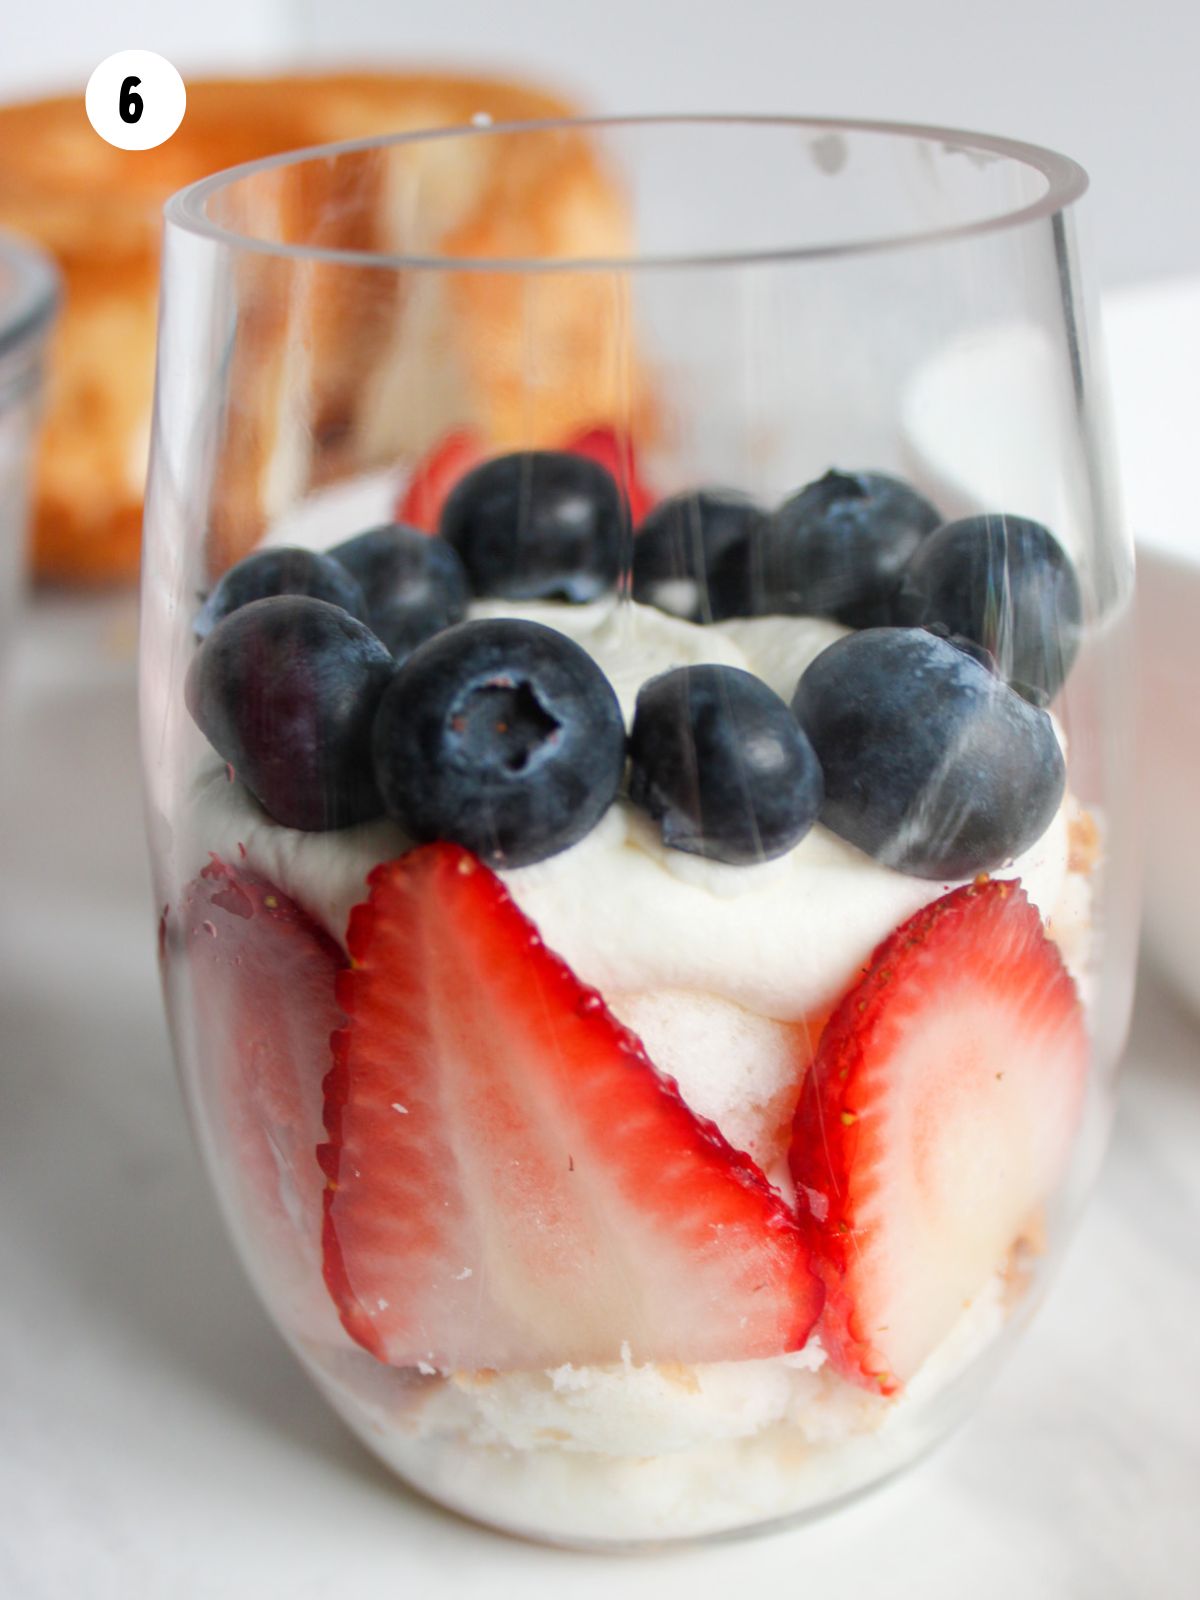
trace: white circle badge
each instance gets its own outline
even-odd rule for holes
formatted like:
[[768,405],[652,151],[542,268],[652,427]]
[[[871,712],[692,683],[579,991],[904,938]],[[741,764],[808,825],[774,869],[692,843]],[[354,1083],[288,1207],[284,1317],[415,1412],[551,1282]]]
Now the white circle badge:
[[109,56],[93,70],[85,92],[85,111],[94,130],[109,144],[124,150],[147,150],[163,144],[179,127],[186,111],[186,90],[179,72],[165,57],[148,50],[125,50]]

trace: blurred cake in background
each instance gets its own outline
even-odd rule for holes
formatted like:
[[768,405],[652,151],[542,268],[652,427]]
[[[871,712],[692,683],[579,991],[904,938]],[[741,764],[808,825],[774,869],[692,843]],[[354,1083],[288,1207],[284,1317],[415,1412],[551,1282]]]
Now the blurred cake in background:
[[[86,119],[82,95],[0,108],[0,224],[37,240],[58,259],[66,301],[51,355],[43,438],[35,485],[34,571],[39,578],[90,583],[129,580],[136,574],[152,400],[161,207],[174,190],[230,165],[316,144],[417,128],[559,117],[571,109],[552,95],[497,81],[428,75],[346,74],[188,83],[188,110],[179,132],[154,151],[125,153],[102,142]],[[230,350],[238,412],[223,416],[211,565],[218,569],[254,544],[268,521],[308,489],[358,471],[412,460],[449,426],[470,426],[494,446],[551,444],[592,423],[628,422],[633,384],[598,345],[613,317],[596,314],[615,291],[609,274],[547,274],[535,280],[508,273],[404,274],[323,266],[280,280],[278,258],[245,254],[235,270],[255,275]],[[362,185],[348,205],[285,166],[236,191],[247,213],[219,221],[261,230],[264,195],[275,204],[274,236],[339,248],[459,257],[614,256],[627,249],[629,225],[621,195],[583,134],[567,129],[556,142],[493,138],[426,145],[420,158],[363,156]],[[511,342],[526,339],[537,329],[537,407],[512,389]]]

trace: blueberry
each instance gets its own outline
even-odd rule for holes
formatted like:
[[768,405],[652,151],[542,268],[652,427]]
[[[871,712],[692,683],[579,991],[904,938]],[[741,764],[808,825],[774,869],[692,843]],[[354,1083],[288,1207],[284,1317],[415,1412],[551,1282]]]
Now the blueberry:
[[630,799],[660,823],[663,842],[672,848],[732,864],[748,864],[776,857],[797,844],[815,823],[822,801],[822,773],[812,746],[783,700],[761,680],[740,669],[718,665],[702,665],[671,670],[649,681],[639,692],[630,742]]
[[624,502],[612,474],[593,460],[568,452],[530,451],[497,457],[474,469],[458,482],[443,507],[439,531],[460,554],[476,594],[517,600],[546,598],[586,604],[616,586],[627,516]]
[[895,598],[894,621],[909,625],[939,624],[989,650],[1005,680],[1033,703],[1046,703],[1061,687],[1078,651],[1082,626],[1082,598],[1074,565],[1051,533],[1041,523],[1015,516],[989,513],[946,524],[924,542],[909,563]]
[[374,781],[371,757],[371,728],[380,697],[396,669],[391,655],[370,630],[339,607],[310,597],[282,596],[250,602],[216,625],[197,651],[186,678],[185,699],[192,716],[214,747],[277,823],[310,831],[338,828],[378,815],[384,808]]
[[714,577],[721,557],[733,546],[742,546],[761,527],[765,514],[749,497],[730,490],[702,489],[673,496],[657,505],[642,522],[633,547],[633,598],[694,622],[709,622],[730,614]]
[[368,608],[360,585],[347,569],[329,556],[300,547],[279,547],[257,550],[224,573],[206,599],[194,622],[194,633],[203,640],[221,620],[247,604],[268,597],[284,595],[305,595],[334,604],[365,622]]
[[981,663],[947,640],[921,629],[879,628],[848,635],[821,652],[801,678],[792,705],[821,762],[826,788],[821,820],[832,831],[881,862],[918,877],[951,881],[999,868],[1039,839],[1058,809],[1066,782],[1063,758],[1048,714],[1024,701]]
[[580,646],[556,630],[532,622],[503,618],[459,623],[420,646],[401,667],[379,706],[374,732],[375,771],[387,810],[418,841],[453,840],[495,867],[518,867],[550,857],[586,836],[616,797],[624,771],[625,731],[616,695],[603,672]]
[[878,472],[845,473],[832,470],[784,502],[764,526],[759,537],[728,551],[716,569],[715,584],[726,599],[728,615],[795,614],[829,617],[853,627],[873,626],[890,620],[889,603],[908,560],[942,519],[934,507],[903,482]]
[[338,545],[329,552],[358,582],[365,597],[367,621],[397,660],[403,660],[419,643],[466,616],[469,594],[467,578],[456,551],[445,541],[401,524],[390,524],[370,530]]

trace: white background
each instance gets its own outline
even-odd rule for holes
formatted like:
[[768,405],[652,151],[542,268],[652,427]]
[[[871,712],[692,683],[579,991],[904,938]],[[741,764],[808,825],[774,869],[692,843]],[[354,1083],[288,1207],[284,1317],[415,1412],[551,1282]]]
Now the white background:
[[1080,159],[1094,176],[1090,224],[1093,270],[1103,284],[1200,270],[1200,213],[1193,176],[1200,162],[1200,116],[1195,109],[1200,7],[1181,0],[869,0],[421,0],[205,0],[201,5],[164,5],[161,0],[58,0],[51,10],[0,0],[0,95],[19,96],[52,86],[82,89],[93,66],[114,49],[158,49],[188,75],[200,68],[244,69],[297,60],[458,64],[516,72],[574,90],[591,108],[609,110],[751,110],[875,116],[944,123],[1047,142]]

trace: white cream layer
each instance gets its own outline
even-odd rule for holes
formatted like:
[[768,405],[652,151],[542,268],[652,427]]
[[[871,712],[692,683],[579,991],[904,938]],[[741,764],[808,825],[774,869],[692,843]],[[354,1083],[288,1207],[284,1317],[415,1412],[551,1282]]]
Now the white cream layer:
[[[581,843],[543,862],[501,874],[518,904],[537,924],[546,942],[587,982],[609,996],[650,990],[705,994],[778,1022],[799,1021],[835,1000],[878,943],[899,924],[954,885],[902,874],[867,857],[818,825],[787,855],[748,868],[724,865],[663,847],[649,818],[619,802]],[[472,608],[476,615],[519,615],[545,621],[576,638],[608,673],[629,718],[639,685],[668,667],[713,660],[750,669],[788,694],[811,659],[846,630],[817,619],[764,618],[702,629],[638,605],[573,607],[546,603],[504,608],[487,602]],[[248,862],[300,903],[340,941],[371,867],[402,853],[408,844],[399,827],[385,820],[331,833],[305,833],[278,826],[213,756],[198,775],[193,812],[197,867],[211,851],[235,858],[243,845]],[[1069,859],[1065,803],[1039,841],[996,876],[1019,878],[1047,921],[1062,894]]]

